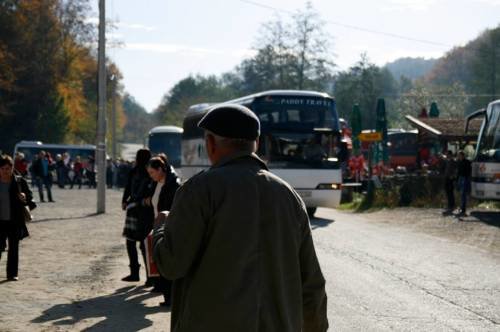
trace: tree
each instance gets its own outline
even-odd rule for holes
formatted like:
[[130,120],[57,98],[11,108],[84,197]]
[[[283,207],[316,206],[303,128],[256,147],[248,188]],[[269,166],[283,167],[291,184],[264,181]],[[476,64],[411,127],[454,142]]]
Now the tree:
[[[376,120],[375,110],[377,99],[393,95],[397,90],[397,85],[391,73],[386,68],[382,69],[371,63],[366,54],[361,54],[360,60],[353,66],[346,71],[338,73],[335,80],[334,90],[337,106],[340,116],[346,118],[350,118],[349,113],[352,109],[353,105],[358,104],[360,107],[363,128],[375,128],[375,118]],[[388,111],[388,119],[391,120],[391,115]]]
[[471,41],[462,47],[456,47],[449,51],[444,57],[440,59],[426,78],[425,82],[442,87],[460,84],[465,90],[467,94],[472,95],[468,100],[468,104],[466,107],[467,112],[473,111],[479,108],[485,107],[487,103],[500,97],[500,25],[494,29],[489,29],[480,34],[477,38]]
[[185,113],[192,105],[200,103],[212,103],[224,101],[235,97],[234,92],[227,86],[222,83],[222,80],[214,76],[203,77],[199,75],[194,77],[190,76],[178,82],[164,97],[160,105],[155,111],[160,117],[163,123],[170,125],[176,125],[181,126]]
[[472,91],[479,95],[472,100],[473,107],[477,109],[485,106],[490,102],[499,98],[500,98],[500,25],[498,28],[485,32],[479,39],[475,54],[471,61],[472,77]]
[[401,95],[394,103],[394,107],[400,115],[400,123],[404,125],[403,115],[410,115],[417,116],[422,108],[430,109],[432,103],[436,102],[439,107],[439,116],[442,118],[462,118],[465,116],[468,103],[468,98],[466,94],[464,86],[459,83],[456,83],[450,86],[432,85],[419,80],[411,90],[406,93]]
[[[40,140],[52,143],[93,143],[95,139],[95,132],[97,108],[97,68],[96,53],[93,46],[95,28],[89,24],[87,18],[90,12],[89,0],[5,0],[0,2],[0,70],[0,149],[10,151],[18,140]],[[108,62],[108,72],[121,80],[121,75],[115,65]],[[120,107],[118,107],[120,123],[124,125],[124,117]],[[108,92],[108,102],[110,103],[112,94]]]
[[324,22],[320,19],[319,15],[313,8],[310,2],[308,2],[305,10],[301,11],[294,15],[293,19],[292,34],[293,42],[291,50],[294,57],[294,65],[296,77],[296,85],[298,89],[325,89],[324,82],[331,81],[334,64],[331,58],[332,56],[330,51],[331,39],[323,30]]
[[334,65],[331,49],[331,38],[322,30],[324,24],[309,2],[304,10],[296,13],[289,23],[278,17],[273,21],[264,24],[257,39],[255,48],[256,52],[255,56],[245,60],[237,67],[236,71],[242,85],[241,91],[246,94],[269,89],[298,89],[329,90],[332,81]]
[[124,127],[122,139],[125,142],[129,142],[142,143],[150,129],[159,124],[153,115],[149,113],[136,101],[134,97],[127,93],[125,93],[123,99],[123,107],[126,118],[126,122]]

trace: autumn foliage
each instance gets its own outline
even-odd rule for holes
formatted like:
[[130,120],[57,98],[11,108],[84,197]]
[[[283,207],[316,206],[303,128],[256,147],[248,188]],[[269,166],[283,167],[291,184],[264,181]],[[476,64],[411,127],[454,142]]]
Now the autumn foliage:
[[[97,84],[96,27],[88,23],[90,8],[87,0],[1,0],[0,5],[0,150],[10,153],[15,143],[21,140],[38,140],[48,143],[94,143],[95,137],[97,106]],[[116,85],[121,76],[116,66],[108,62],[108,76],[114,75]],[[123,127],[125,120],[121,107],[118,107],[119,122]],[[111,90],[107,96],[111,105]]]

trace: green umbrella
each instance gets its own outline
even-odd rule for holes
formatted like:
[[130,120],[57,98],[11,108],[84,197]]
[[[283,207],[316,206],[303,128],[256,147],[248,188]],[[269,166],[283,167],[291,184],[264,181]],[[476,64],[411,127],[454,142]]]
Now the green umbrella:
[[376,131],[382,133],[382,141],[378,146],[376,156],[376,162],[382,161],[387,164],[388,161],[388,153],[387,144],[388,140],[387,127],[386,111],[385,106],[385,101],[383,98],[379,98],[377,102],[376,115]]
[[429,115],[429,117],[436,118],[438,118],[440,113],[436,102],[432,102],[431,105]]
[[360,148],[360,144],[359,137],[358,137],[362,130],[361,119],[361,114],[360,109],[358,104],[355,104],[353,107],[350,120],[352,129],[352,142],[354,155],[358,155],[357,154]]

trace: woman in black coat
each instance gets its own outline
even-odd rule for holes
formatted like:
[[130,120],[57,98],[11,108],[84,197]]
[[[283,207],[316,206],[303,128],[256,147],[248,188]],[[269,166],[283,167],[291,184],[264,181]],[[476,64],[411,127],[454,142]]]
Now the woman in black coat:
[[[151,198],[146,201],[153,207],[155,219],[157,218],[159,213],[163,211],[169,211],[171,208],[175,194],[180,185],[180,181],[172,167],[168,164],[166,156],[161,155],[151,159],[148,164],[148,172],[151,178],[154,182],[150,192]],[[163,306],[170,306],[171,300],[171,290],[172,282],[160,276],[159,278],[155,280],[155,289],[163,294],[165,301],[159,304]]]
[[5,154],[0,157],[0,258],[2,253],[6,248],[6,244],[8,241],[7,275],[7,279],[13,281],[18,281],[19,245],[19,241],[29,235],[26,225],[26,221],[30,218],[29,210],[34,209],[36,206],[32,199],[32,193],[26,181],[20,176],[13,174],[13,159]]
[[[140,280],[139,273],[140,266],[138,258],[137,247],[137,242],[139,242],[144,262],[146,262],[144,240],[152,229],[153,225],[153,209],[144,203],[149,194],[151,180],[147,171],[147,164],[151,157],[151,152],[147,149],[139,149],[136,155],[136,166],[130,171],[122,200],[122,208],[127,211],[127,215],[123,234],[126,238],[126,244],[129,260],[130,274],[121,280],[133,282]],[[151,285],[148,279],[146,286]]]

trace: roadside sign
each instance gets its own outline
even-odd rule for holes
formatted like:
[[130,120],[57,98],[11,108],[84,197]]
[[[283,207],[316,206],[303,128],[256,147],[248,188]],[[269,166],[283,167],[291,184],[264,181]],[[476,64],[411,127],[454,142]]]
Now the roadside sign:
[[377,142],[382,140],[382,133],[380,132],[373,132],[369,133],[362,133],[358,136],[361,142]]

